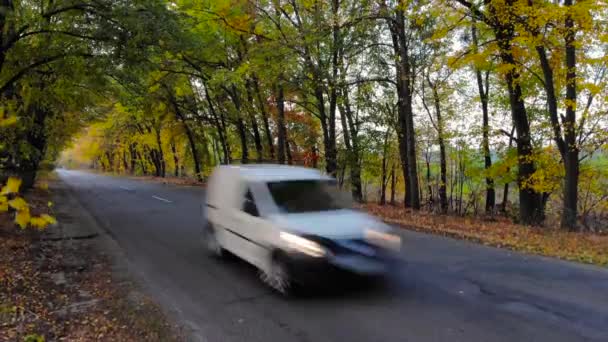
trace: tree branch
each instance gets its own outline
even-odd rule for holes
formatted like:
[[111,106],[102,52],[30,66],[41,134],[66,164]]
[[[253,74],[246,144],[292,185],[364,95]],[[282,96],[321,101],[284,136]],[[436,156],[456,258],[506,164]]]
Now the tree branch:
[[27,66],[20,70],[16,73],[3,84],[0,88],[0,93],[4,93],[10,86],[23,77],[30,71],[38,67],[49,64],[53,62],[64,58],[71,57],[82,57],[87,58],[94,57],[94,55],[82,53],[83,54],[63,54],[52,56],[47,57],[33,63]]

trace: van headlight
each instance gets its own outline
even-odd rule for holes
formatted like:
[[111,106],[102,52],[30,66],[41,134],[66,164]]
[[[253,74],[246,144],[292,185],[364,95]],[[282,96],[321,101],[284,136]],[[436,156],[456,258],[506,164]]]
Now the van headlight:
[[367,241],[375,245],[391,250],[396,251],[400,251],[401,247],[401,238],[397,235],[389,233],[378,231],[379,230],[368,229],[365,233],[365,237]]
[[281,232],[280,235],[281,240],[285,242],[286,245],[290,250],[302,253],[312,257],[324,257],[327,253],[325,249],[319,244],[315,242],[297,235],[285,232]]

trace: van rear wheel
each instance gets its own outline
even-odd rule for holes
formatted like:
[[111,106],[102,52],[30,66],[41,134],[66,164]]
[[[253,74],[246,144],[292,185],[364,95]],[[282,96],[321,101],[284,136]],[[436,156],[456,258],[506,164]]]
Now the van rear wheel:
[[216,230],[210,222],[207,222],[204,228],[203,227],[203,232],[202,241],[207,253],[211,256],[218,258],[221,258],[225,255],[224,250],[218,240]]

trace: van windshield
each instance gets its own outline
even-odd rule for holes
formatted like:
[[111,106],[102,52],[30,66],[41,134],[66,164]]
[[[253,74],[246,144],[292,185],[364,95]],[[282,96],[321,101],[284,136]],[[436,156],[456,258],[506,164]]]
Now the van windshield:
[[349,202],[344,194],[338,191],[335,180],[294,180],[292,181],[287,181],[271,182],[267,183],[268,188],[275,202],[281,211],[287,213],[299,213],[327,211],[343,209],[349,207]]

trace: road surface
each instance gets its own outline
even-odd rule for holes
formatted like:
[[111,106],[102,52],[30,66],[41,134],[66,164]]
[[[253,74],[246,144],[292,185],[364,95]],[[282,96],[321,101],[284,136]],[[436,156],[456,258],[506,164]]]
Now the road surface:
[[177,322],[185,327],[194,341],[343,341],[608,341],[608,269],[520,254],[441,237],[403,230],[403,264],[385,287],[356,287],[334,293],[314,295],[288,300],[278,297],[259,282],[254,269],[239,261],[219,261],[206,257],[200,243],[202,188],[182,187],[75,171],[60,170],[59,175],[76,197],[123,249],[130,265],[137,270],[145,289]]

